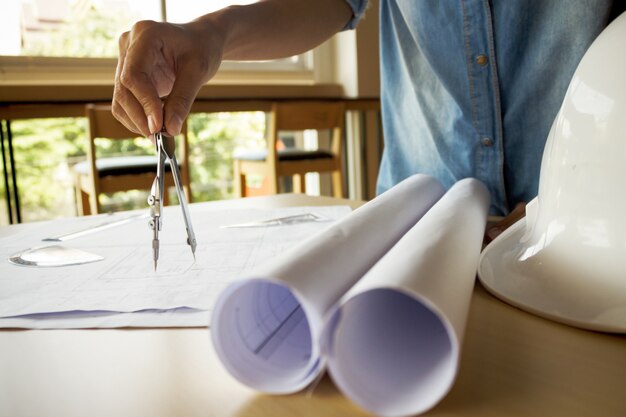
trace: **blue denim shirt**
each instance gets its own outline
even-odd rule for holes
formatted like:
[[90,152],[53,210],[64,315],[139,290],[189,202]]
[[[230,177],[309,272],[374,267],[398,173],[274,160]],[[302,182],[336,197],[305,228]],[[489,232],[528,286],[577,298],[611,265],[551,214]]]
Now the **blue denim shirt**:
[[[382,192],[415,172],[434,175],[447,188],[464,177],[476,177],[486,184],[492,196],[491,213],[503,215],[518,202],[531,200],[537,193],[541,159],[546,138],[576,67],[587,48],[608,22],[612,1],[603,0],[380,0],[381,103],[385,145],[378,181],[378,192]],[[354,28],[367,6],[367,0],[347,0],[355,15],[346,28]]]

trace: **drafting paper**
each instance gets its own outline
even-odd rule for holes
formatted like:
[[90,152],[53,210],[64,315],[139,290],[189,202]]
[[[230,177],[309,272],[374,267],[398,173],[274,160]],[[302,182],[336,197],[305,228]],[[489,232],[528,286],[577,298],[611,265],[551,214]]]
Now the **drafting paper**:
[[[198,244],[195,264],[186,240],[183,221],[179,206],[165,207],[161,237],[161,250],[157,273],[153,269],[151,242],[152,237],[146,218],[61,243],[53,243],[81,249],[104,256],[105,260],[91,264],[52,268],[29,268],[9,264],[6,260],[10,255],[30,247],[40,246],[42,238],[85,228],[90,225],[96,225],[114,216],[92,216],[83,218],[35,223],[0,229],[0,257],[5,259],[0,262],[0,317],[15,317],[11,321],[14,325],[19,316],[32,315],[19,319],[19,323],[36,322],[38,328],[45,327],[46,316],[33,314],[79,311],[129,312],[151,310],[164,311],[183,307],[206,311],[211,309],[216,296],[235,277],[282,252],[330,225],[333,220],[348,214],[351,210],[346,206],[324,207],[303,207],[276,209],[222,209],[219,204],[207,203],[190,206]],[[240,229],[223,229],[223,225],[261,220],[309,212],[319,213],[332,221],[305,223],[295,225]],[[155,324],[163,314],[153,314],[142,321]],[[56,327],[73,325],[61,323],[58,314],[53,322]],[[91,324],[93,320],[81,319],[74,322],[79,328],[82,323]],[[112,315],[106,327],[112,326],[116,321]],[[120,320],[120,325],[128,325],[129,319]],[[7,321],[0,319],[0,326],[4,326]],[[189,325],[197,325],[195,318]]]
[[186,308],[176,308],[178,309],[160,310],[152,309],[126,313],[110,311],[73,311],[54,313],[43,313],[12,317],[0,318],[0,328],[47,329],[126,328],[138,328],[191,327],[207,327],[209,322],[209,311]]
[[240,280],[230,285],[218,299],[211,320],[211,335],[218,355],[228,370],[242,382],[258,390],[274,393],[288,393],[297,391],[308,385],[322,370],[324,362],[320,355],[318,342],[322,331],[323,317],[345,292],[357,282],[431,207],[442,196],[444,189],[434,178],[423,175],[417,175],[407,179],[342,219],[327,229],[282,255],[249,272]]
[[323,350],[328,360],[329,372],[341,390],[355,402],[371,412],[383,416],[405,416],[423,412],[434,406],[450,389],[456,376],[467,315],[475,278],[489,204],[489,195],[483,184],[475,180],[467,179],[456,183],[432,208],[342,299],[330,319],[324,332]]

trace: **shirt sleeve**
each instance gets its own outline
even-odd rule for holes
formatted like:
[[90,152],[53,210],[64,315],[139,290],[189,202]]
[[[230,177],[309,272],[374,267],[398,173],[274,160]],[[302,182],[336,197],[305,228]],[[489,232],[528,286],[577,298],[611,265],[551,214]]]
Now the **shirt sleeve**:
[[354,29],[364,14],[369,2],[368,0],[345,0],[348,5],[352,9],[353,15],[346,25],[342,30],[347,30]]

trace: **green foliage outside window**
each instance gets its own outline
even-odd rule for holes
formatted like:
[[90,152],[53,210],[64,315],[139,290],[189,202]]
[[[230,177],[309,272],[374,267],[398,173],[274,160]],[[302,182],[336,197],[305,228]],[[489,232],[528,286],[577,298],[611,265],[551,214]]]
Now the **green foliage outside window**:
[[70,14],[65,22],[59,27],[54,30],[47,31],[45,37],[24,37],[21,54],[33,56],[100,57],[116,57],[118,53],[118,39],[121,33],[130,29],[135,18],[126,10],[117,6],[114,10],[108,10],[100,5],[87,1],[81,2],[82,8],[75,5],[70,8]]
[[188,130],[190,145],[190,161],[193,201],[217,200],[231,198],[233,194],[233,166],[232,153],[237,147],[258,148],[264,146],[264,135],[265,123],[264,112],[244,113],[206,113],[192,114],[188,121]]
[[86,135],[86,123],[85,119],[61,118],[51,119],[19,120],[11,123],[16,170],[23,221],[30,221],[63,216],[73,214],[73,184],[68,163],[80,155],[85,155]]
[[[74,181],[72,173],[72,165],[85,159],[87,140],[87,124],[85,118],[52,118],[44,119],[16,120],[12,123],[13,143],[23,221],[31,221],[75,215]],[[233,193],[232,152],[237,147],[262,147],[264,142],[264,114],[260,112],[249,113],[206,113],[192,114],[188,121],[189,153],[192,192],[194,202],[225,199],[231,198]],[[154,150],[152,143],[147,138],[138,138],[131,141],[97,141],[99,157],[135,154],[152,154]],[[101,197],[106,211],[146,207],[146,193],[130,192]]]

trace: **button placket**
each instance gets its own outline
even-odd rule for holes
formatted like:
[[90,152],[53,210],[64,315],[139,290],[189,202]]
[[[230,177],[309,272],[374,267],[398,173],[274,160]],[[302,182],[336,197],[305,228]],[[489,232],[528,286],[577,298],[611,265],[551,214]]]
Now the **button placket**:
[[486,147],[490,147],[493,146],[494,143],[492,138],[488,137],[484,137],[480,139],[481,144]]
[[488,63],[488,58],[487,56],[483,54],[480,54],[476,56],[475,61],[479,66],[486,66]]

